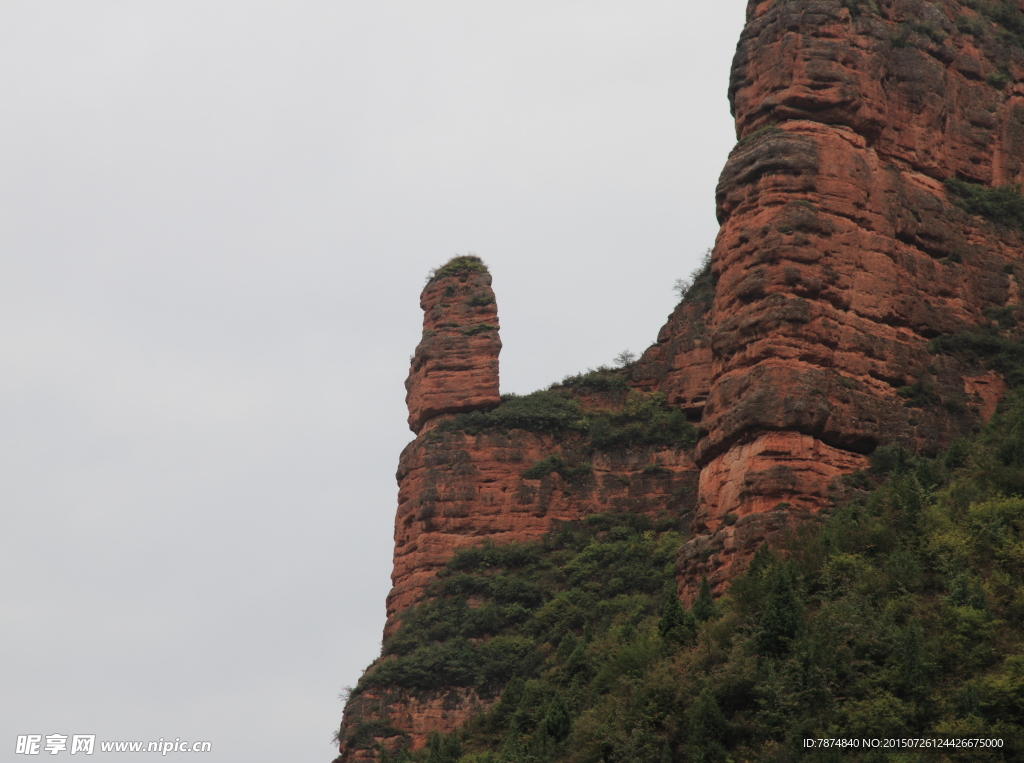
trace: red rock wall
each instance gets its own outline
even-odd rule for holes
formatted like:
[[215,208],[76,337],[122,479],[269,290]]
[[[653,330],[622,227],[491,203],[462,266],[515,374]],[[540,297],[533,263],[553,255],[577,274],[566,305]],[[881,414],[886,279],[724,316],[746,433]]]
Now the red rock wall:
[[[632,369],[631,384],[644,392],[661,392],[698,424],[702,436],[694,452],[644,450],[594,458],[594,476],[571,484],[554,473],[538,481],[521,477],[527,466],[554,452],[573,458],[574,442],[520,431],[471,435],[437,426],[454,414],[497,406],[499,337],[489,274],[476,270],[433,279],[423,291],[424,331],[407,383],[410,426],[418,435],[400,457],[393,582],[386,635],[456,549],[491,539],[497,542],[538,538],[554,520],[573,520],[597,511],[689,512],[692,536],[676,557],[680,594],[691,600],[704,573],[720,592],[764,541],[779,542],[788,531],[842,497],[841,475],[863,468],[876,447],[896,442],[918,452],[934,453],[990,416],[1007,387],[1000,378],[927,351],[930,338],[987,325],[986,309],[1019,305],[1024,243],[1020,234],[968,214],[952,204],[942,181],[955,177],[991,185],[1024,182],[1024,54],[1001,46],[994,32],[977,38],[957,30],[960,15],[987,25],[972,9],[953,1],[881,0],[877,13],[854,12],[833,0],[772,0],[751,3],[731,74],[730,98],[740,140],[729,157],[716,192],[719,232],[711,264],[714,282],[706,281],[675,309],[653,345]],[[473,712],[480,699],[458,693],[424,697],[391,697],[391,716],[419,747],[430,730],[451,731]],[[897,389],[916,384],[941,404],[909,408]],[[373,697],[366,694],[346,711],[346,724],[372,713]],[[699,485],[696,503],[680,504],[678,487]],[[622,404],[600,395],[580,400],[590,408]],[[647,476],[642,469],[657,458],[671,473]],[[343,760],[369,759],[366,752],[343,749]],[[989,77],[1002,71],[1012,82]]]
[[[535,462],[555,452],[572,461],[573,440],[554,442],[551,437],[513,429],[509,434],[431,433],[412,442],[402,454],[399,470],[399,506],[396,518],[393,587],[387,601],[388,623],[384,634],[389,635],[398,626],[395,616],[416,601],[425,586],[458,549],[488,541],[501,542],[537,540],[555,521],[574,521],[594,513],[623,510],[654,516],[667,513],[677,514],[696,495],[697,471],[687,451],[642,449],[633,452],[592,456],[593,476],[570,481],[553,472],[541,479],[526,479],[521,474]],[[668,473],[644,474],[644,469],[656,461]]]
[[415,750],[421,749],[428,743],[431,732],[446,733],[456,730],[469,718],[487,708],[494,700],[482,700],[473,689],[451,688],[442,691],[414,694],[402,689],[386,691],[371,690],[354,698],[346,705],[343,728],[350,728],[365,720],[382,721],[393,730],[401,733],[385,733],[375,737],[372,746],[355,745],[351,740],[342,740],[338,762],[377,761],[377,749],[379,744],[394,752],[405,746]]
[[[712,263],[717,282],[710,319],[711,373],[696,460],[701,467],[700,504],[693,526],[704,531],[679,552],[680,589],[690,598],[703,571],[719,589],[743,568],[758,543],[829,504],[836,477],[866,465],[866,458],[878,445],[899,442],[917,451],[934,452],[990,414],[1004,387],[996,377],[964,378],[969,372],[954,361],[928,353],[929,338],[987,324],[984,309],[1017,304],[1022,248],[1021,235],[969,215],[950,203],[942,181],[953,176],[995,185],[1021,181],[1024,152],[1024,84],[996,88],[985,82],[1003,52],[956,31],[956,17],[978,15],[958,3],[882,2],[880,15],[855,15],[835,1],[752,3],[734,63],[730,93],[740,141],[724,168],[716,195],[720,229]],[[907,408],[896,389],[923,379],[939,398],[966,402],[968,415],[952,414],[943,407]],[[1024,78],[1021,62],[1011,56],[1007,65],[1016,80]],[[731,526],[721,520],[730,514],[739,519]]]

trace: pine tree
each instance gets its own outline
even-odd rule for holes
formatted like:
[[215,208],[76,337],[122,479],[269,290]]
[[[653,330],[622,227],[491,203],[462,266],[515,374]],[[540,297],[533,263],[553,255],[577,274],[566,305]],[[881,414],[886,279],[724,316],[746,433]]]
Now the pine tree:
[[912,620],[900,633],[896,651],[898,660],[899,681],[904,695],[909,698],[916,699],[923,695],[925,686],[927,682],[927,667],[924,656],[924,643],[923,633],[917,620]]
[[700,622],[706,621],[715,616],[715,606],[711,591],[709,582],[706,575],[702,575],[698,596],[691,610],[694,617]]
[[556,694],[550,705],[541,725],[542,730],[550,737],[557,741],[563,741],[570,733],[572,721],[568,709],[561,694]]
[[714,761],[723,759],[724,755],[723,741],[728,728],[728,723],[719,706],[716,698],[710,686],[706,686],[690,709],[687,727],[688,733],[688,746],[691,752],[691,759],[695,761]]
[[802,607],[793,582],[791,570],[786,566],[776,570],[771,592],[760,621],[760,630],[756,639],[758,651],[766,655],[781,655],[788,651],[791,641],[799,632],[802,625]]
[[753,557],[748,570],[748,574],[752,576],[757,576],[764,570],[770,567],[774,559],[767,542],[764,542],[758,549]]
[[567,674],[571,677],[585,677],[589,672],[590,666],[585,642],[578,644],[567,660],[565,668]]
[[671,591],[666,591],[666,595],[658,625],[659,633],[663,639],[681,644],[690,642],[695,638],[697,629],[697,621],[692,612],[684,609],[675,593],[673,586]]
[[456,763],[462,755],[462,748],[456,733],[444,736],[434,731],[430,736],[426,763]]

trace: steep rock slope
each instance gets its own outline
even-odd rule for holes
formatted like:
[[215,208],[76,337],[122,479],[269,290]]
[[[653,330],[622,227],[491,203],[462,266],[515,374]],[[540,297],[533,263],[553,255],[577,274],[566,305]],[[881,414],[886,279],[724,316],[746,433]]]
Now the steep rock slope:
[[[418,435],[401,455],[394,572],[381,665],[395,658],[388,645],[400,622],[456,550],[482,543],[535,540],[558,522],[615,510],[672,518],[686,538],[675,560],[679,594],[692,602],[704,574],[719,592],[744,569],[765,539],[774,545],[801,522],[856,491],[856,474],[880,446],[897,445],[928,456],[977,429],[1009,387],[997,358],[1015,329],[1024,263],[1024,200],[1011,188],[1024,179],[1024,13],[1013,3],[834,0],[752,1],[734,62],[729,93],[739,139],[721,175],[716,197],[721,229],[710,261],[640,361],[619,372],[581,375],[531,397],[501,398],[498,393],[498,319],[489,274],[477,257],[457,258],[434,273],[423,292],[424,330],[407,382],[410,427]],[[428,691],[378,685],[359,689],[348,703],[340,735],[342,760],[374,759],[377,744],[422,747],[430,731],[451,731],[490,702],[495,689],[462,686]]]
[[[602,512],[626,512],[656,518],[689,516],[695,507],[698,472],[691,455],[697,432],[678,407],[668,405],[663,394],[629,390],[626,372],[595,373],[568,379],[556,389],[521,397],[497,395],[498,322],[490,276],[478,257],[459,257],[434,272],[423,291],[424,333],[412,361],[407,387],[410,428],[419,435],[401,453],[398,471],[399,494],[395,525],[393,587],[388,597],[384,655],[376,665],[394,658],[388,646],[400,623],[400,615],[413,606],[456,551],[486,542],[503,543],[537,540],[557,522],[571,522]],[[469,687],[453,687],[433,692],[374,686],[356,691],[347,704],[340,737],[342,760],[374,759],[373,740],[405,740],[418,750],[432,731],[451,731],[494,699]],[[379,732],[378,738],[366,739],[367,728]]]
[[[715,297],[707,327],[712,369],[695,460],[702,469],[695,538],[679,552],[679,579],[689,599],[704,571],[718,588],[743,568],[756,545],[830,503],[839,476],[867,466],[866,456],[882,444],[897,443],[928,454],[969,433],[1007,387],[995,374],[929,351],[929,339],[989,326],[991,313],[1018,305],[1023,243],[1018,229],[989,222],[958,207],[944,182],[952,178],[996,186],[1019,183],[1024,155],[1024,91],[1021,49],[1008,45],[1005,31],[965,5],[901,0],[880,6],[820,1],[752,3],[733,66],[730,95],[740,141],[729,158],[716,193],[720,231],[714,252]],[[908,390],[923,391],[941,405],[908,405]],[[676,383],[672,377],[707,378],[682,366],[661,384]]]

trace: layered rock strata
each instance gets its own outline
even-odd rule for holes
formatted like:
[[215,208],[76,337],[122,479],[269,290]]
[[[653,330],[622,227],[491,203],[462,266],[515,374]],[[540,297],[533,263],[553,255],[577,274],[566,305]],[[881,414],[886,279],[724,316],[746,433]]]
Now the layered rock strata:
[[[993,186],[1021,182],[1024,151],[1024,60],[1020,51],[998,41],[999,30],[965,5],[907,0],[881,3],[877,14],[868,5],[818,0],[752,3],[731,72],[730,98],[740,140],[725,166],[717,191],[717,212],[721,227],[714,251],[715,297],[710,317],[701,320],[710,345],[710,380],[695,460],[701,468],[699,508],[693,524],[701,533],[679,552],[680,588],[689,599],[705,571],[718,589],[741,570],[758,544],[829,504],[839,476],[864,467],[877,446],[899,442],[914,452],[935,453],[990,414],[1005,385],[995,376],[928,352],[929,339],[989,325],[988,311],[1017,305],[1023,251],[1020,233],[966,213],[952,203],[943,181],[954,177]],[[943,406],[907,407],[906,389],[924,389]],[[704,364],[694,374],[682,366],[661,383],[707,378]],[[968,18],[979,36],[959,32]]]
[[[716,194],[719,233],[710,263],[640,360],[629,369],[629,385],[642,394],[659,394],[700,428],[696,449],[637,448],[591,454],[594,470],[584,478],[565,479],[556,470],[533,480],[523,473],[552,454],[576,464],[583,453],[575,435],[551,435],[517,429],[471,433],[452,424],[456,415],[498,406],[498,322],[489,276],[479,260],[462,258],[438,270],[423,292],[424,333],[407,382],[410,427],[418,435],[401,456],[393,589],[388,599],[387,636],[455,550],[472,544],[536,539],[553,523],[611,510],[676,515],[691,536],[677,554],[677,577],[681,598],[692,599],[704,573],[720,592],[765,541],[773,543],[847,495],[843,477],[865,467],[876,448],[895,444],[930,455],[977,428],[995,409],[1008,384],[995,373],[928,348],[936,337],[992,328],[992,316],[1019,308],[1024,244],[1020,231],[988,221],[959,208],[945,181],[956,179],[991,187],[1024,182],[1024,35],[998,26],[974,9],[951,0],[770,0],[751,3],[733,66],[729,93],[739,141],[727,160]],[[368,718],[385,719],[418,748],[431,730],[452,731],[486,702],[462,689],[414,697],[397,691],[365,693],[348,705],[345,724]],[[575,398],[589,411],[622,409],[626,393],[577,393]],[[342,760],[373,759],[370,750],[342,745]]]
[[[393,586],[387,600],[386,639],[397,631],[402,613],[417,602],[437,573],[457,550],[489,541],[499,543],[536,541],[558,521],[576,521],[596,512],[632,512],[656,518],[690,516],[696,503],[698,472],[689,449],[649,446],[595,453],[581,431],[542,433],[516,428],[469,433],[456,425],[458,414],[491,409],[498,405],[497,355],[501,346],[490,276],[480,261],[459,258],[439,269],[423,289],[424,333],[412,361],[406,386],[410,426],[418,435],[401,453],[397,475],[399,490],[395,527]],[[422,748],[432,731],[450,732],[490,701],[462,688],[416,694],[398,689],[363,691],[347,703],[342,726],[341,761],[373,760],[377,746]],[[627,391],[593,391],[584,387],[562,392],[579,404],[581,412],[621,411],[628,398]],[[529,468],[554,455],[571,464],[588,463],[587,473],[566,477],[554,470],[535,475]],[[386,730],[369,746],[351,730],[367,723]]]
[[412,360],[406,384],[409,426],[418,435],[427,421],[442,415],[489,408],[499,404],[498,358],[501,348],[496,304],[490,274],[475,255],[456,258],[432,274],[421,294],[420,305],[424,312],[423,333]]

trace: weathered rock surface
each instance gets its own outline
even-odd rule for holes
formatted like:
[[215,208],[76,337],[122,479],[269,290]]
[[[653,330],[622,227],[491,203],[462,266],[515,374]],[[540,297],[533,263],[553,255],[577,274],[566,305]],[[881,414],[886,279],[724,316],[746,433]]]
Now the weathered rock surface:
[[442,691],[414,694],[402,689],[386,691],[370,690],[354,698],[346,705],[342,728],[353,728],[366,721],[374,722],[374,733],[369,739],[342,739],[339,760],[350,761],[377,761],[377,751],[381,745],[393,752],[402,747],[417,750],[425,746],[432,732],[447,733],[458,728],[470,717],[487,708],[496,698],[481,699],[473,689],[451,688]]
[[[832,1],[752,3],[734,62],[730,94],[740,140],[723,171],[716,197],[720,231],[714,252],[715,298],[707,324],[711,350],[711,373],[696,460],[701,469],[700,502],[693,526],[700,534],[679,551],[680,590],[690,599],[705,572],[718,590],[743,568],[757,546],[795,518],[828,507],[835,478],[866,465],[868,455],[881,444],[900,443],[917,452],[934,453],[990,415],[1005,386],[990,377],[979,383],[956,361],[929,353],[930,338],[988,325],[985,310],[1016,305],[1022,237],[954,207],[941,181],[954,177],[995,185],[1022,181],[1024,85],[991,86],[983,78],[1000,69],[1024,77],[1020,53],[957,32],[956,18],[978,15],[960,3],[882,2],[879,14],[855,13]],[[914,408],[898,390],[925,389],[936,404]],[[754,531],[739,531],[764,522],[763,539]]]
[[426,422],[440,415],[495,407],[499,403],[498,358],[501,348],[496,304],[489,274],[477,257],[459,257],[434,274],[421,294],[420,305],[424,312],[423,336],[415,351],[406,383],[410,428],[418,435]]
[[[989,327],[993,311],[1020,306],[1024,240],[1019,232],[967,213],[953,203],[943,182],[955,178],[992,186],[1024,182],[1024,50],[1009,45],[990,21],[954,0],[768,0],[751,2],[733,66],[729,93],[739,139],[723,170],[715,197],[720,228],[708,273],[674,311],[653,345],[630,370],[630,386],[646,393],[660,393],[701,429],[695,450],[643,448],[595,455],[592,475],[567,481],[554,471],[541,479],[525,479],[524,470],[553,453],[574,464],[580,455],[572,436],[555,437],[517,429],[473,435],[442,425],[456,414],[498,406],[498,331],[490,277],[481,267],[442,268],[423,291],[424,331],[407,383],[410,426],[418,435],[401,456],[394,570],[386,635],[456,549],[488,540],[535,540],[555,522],[611,510],[677,515],[691,536],[676,556],[680,596],[691,601],[704,573],[720,593],[764,542],[776,543],[845,496],[842,477],[864,467],[877,447],[898,443],[917,453],[934,454],[990,417],[1008,386],[997,374],[928,349],[935,337]],[[483,700],[460,691],[420,697],[363,694],[346,711],[346,724],[385,715],[419,747],[428,731],[455,729]],[[585,409],[622,406],[614,395],[579,395]],[[371,753],[343,746],[342,760],[373,759]]]
[[[396,517],[393,587],[387,602],[388,622],[384,635],[390,635],[399,623],[394,617],[416,601],[425,586],[458,549],[490,540],[498,543],[537,540],[556,521],[574,521],[596,512],[623,511],[652,515],[677,514],[694,501],[698,473],[688,451],[646,448],[623,453],[599,454],[592,460],[593,474],[568,480],[554,471],[537,480],[522,476],[525,470],[548,455],[557,454],[575,462],[572,439],[556,441],[550,436],[519,430],[502,433],[433,432],[410,443],[402,454],[399,469],[399,506]],[[655,462],[661,468],[654,474],[648,467]]]

